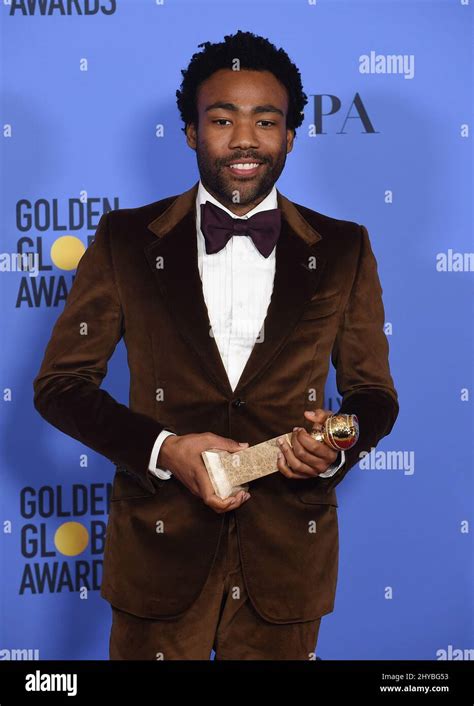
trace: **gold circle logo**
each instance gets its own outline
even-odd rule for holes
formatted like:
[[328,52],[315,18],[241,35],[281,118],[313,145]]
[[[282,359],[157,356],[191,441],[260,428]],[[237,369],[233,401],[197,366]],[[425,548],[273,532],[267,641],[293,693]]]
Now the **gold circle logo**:
[[64,555],[69,556],[75,556],[82,553],[86,548],[89,542],[89,534],[87,529],[81,524],[77,522],[71,521],[62,524],[56,531],[54,537],[54,543],[58,551]]
[[78,238],[74,236],[61,236],[55,240],[51,248],[50,254],[53,264],[60,269],[69,271],[76,269],[78,264],[86,249],[82,241]]

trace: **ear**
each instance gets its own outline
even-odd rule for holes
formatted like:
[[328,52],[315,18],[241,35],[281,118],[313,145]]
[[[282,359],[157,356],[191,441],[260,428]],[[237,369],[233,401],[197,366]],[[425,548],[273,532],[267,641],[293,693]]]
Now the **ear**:
[[295,131],[292,129],[287,129],[286,134],[287,132],[287,140],[286,138],[287,146],[287,154],[291,152],[293,148],[294,141],[295,135]]
[[188,145],[191,149],[196,150],[197,142],[197,131],[196,127],[194,123],[190,123],[186,125],[185,135],[186,133],[186,140]]

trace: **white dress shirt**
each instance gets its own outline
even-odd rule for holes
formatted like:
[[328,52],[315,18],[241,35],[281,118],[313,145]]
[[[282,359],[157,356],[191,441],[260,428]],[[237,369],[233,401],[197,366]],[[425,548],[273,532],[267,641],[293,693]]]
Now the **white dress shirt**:
[[[206,254],[205,239],[200,227],[201,217],[200,205],[208,201],[223,209],[234,218],[249,218],[258,212],[278,208],[276,187],[253,209],[243,216],[234,214],[211,195],[199,180],[196,202],[196,224],[198,265],[203,289],[203,293],[216,343],[232,388],[235,389],[264,321],[272,293],[275,271],[275,246],[267,259],[260,253],[249,236],[232,236],[222,250],[213,254]],[[153,447],[148,470],[161,479],[170,479],[172,472],[157,466],[157,461],[162,442],[173,432],[164,429],[158,436]],[[329,477],[335,474],[345,461],[344,451],[341,451],[337,460],[320,477]]]

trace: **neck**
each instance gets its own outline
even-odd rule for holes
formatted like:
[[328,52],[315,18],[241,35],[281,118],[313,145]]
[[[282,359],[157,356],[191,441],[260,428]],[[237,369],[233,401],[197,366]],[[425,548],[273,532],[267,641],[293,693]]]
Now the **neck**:
[[203,182],[202,182],[207,191],[220,203],[231,211],[234,215],[241,216],[245,215],[265,199],[271,191],[271,189],[266,193],[259,196],[251,202],[246,204],[239,204],[227,199],[225,195],[216,192],[210,188]]

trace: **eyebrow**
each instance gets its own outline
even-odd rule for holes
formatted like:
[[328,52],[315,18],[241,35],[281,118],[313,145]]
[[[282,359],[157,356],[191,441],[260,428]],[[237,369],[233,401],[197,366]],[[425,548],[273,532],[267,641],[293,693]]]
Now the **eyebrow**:
[[[284,118],[284,114],[282,110],[271,104],[262,105],[256,106],[251,110],[252,114],[267,113],[275,113],[279,114]],[[205,108],[205,113],[214,109],[221,109],[235,112],[239,112],[239,108],[235,104],[219,101],[210,105]]]

